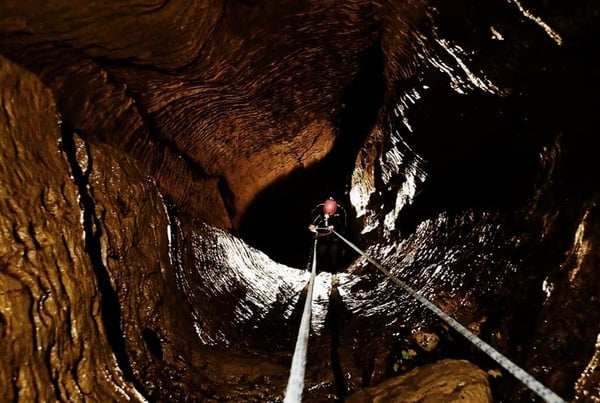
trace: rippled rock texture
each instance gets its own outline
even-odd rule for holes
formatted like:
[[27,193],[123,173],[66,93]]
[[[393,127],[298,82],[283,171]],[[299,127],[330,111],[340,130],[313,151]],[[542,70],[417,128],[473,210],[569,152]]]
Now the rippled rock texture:
[[487,374],[468,363],[454,360],[442,360],[434,364],[422,366],[404,375],[394,377],[375,387],[364,389],[348,398],[346,402],[363,402],[367,401],[380,402],[437,402],[442,401],[491,402],[492,400],[488,387]]
[[[282,401],[304,299],[311,238],[306,229],[309,209],[330,194],[345,202],[352,215],[351,239],[410,286],[568,401],[599,401],[597,336],[600,332],[597,248],[599,240],[598,165],[593,141],[599,73],[595,65],[600,11],[593,3],[496,1],[299,1],[113,2],[61,1],[48,4],[8,0],[0,3],[0,231],[0,392],[10,401]],[[306,401],[419,401],[527,401],[539,398],[365,260],[353,254],[337,275],[324,272],[317,277],[304,391]]]

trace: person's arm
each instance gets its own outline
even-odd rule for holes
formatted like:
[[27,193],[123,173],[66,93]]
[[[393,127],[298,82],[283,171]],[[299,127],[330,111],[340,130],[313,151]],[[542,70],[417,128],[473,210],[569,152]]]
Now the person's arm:
[[333,220],[334,225],[330,226],[330,231],[333,231],[334,229],[340,233],[344,233],[346,229],[347,223],[347,218],[345,210],[342,206],[338,205],[338,209],[336,213],[333,217],[334,221]]
[[316,232],[320,222],[322,221],[322,216],[320,212],[323,204],[319,204],[312,210],[309,219],[310,223],[308,227],[309,231]]
[[324,235],[327,235],[333,232],[334,226],[332,225],[326,226],[328,227],[320,226],[320,225],[322,220],[318,220],[317,222],[313,223],[311,223],[308,227],[309,230],[316,233]]
[[329,235],[333,232],[333,225],[329,225],[328,227],[322,227],[323,221],[323,216],[320,212],[320,210],[318,207],[313,211],[318,212],[314,218],[311,223],[308,227],[309,230],[315,233],[315,237],[319,237]]
[[313,231],[315,234],[315,236],[316,238],[330,235],[333,231],[333,226],[331,225],[327,227],[315,227]]

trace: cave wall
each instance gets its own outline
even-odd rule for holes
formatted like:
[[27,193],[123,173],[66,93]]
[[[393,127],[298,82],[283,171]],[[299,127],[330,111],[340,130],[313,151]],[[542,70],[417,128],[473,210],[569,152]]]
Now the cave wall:
[[[566,399],[596,399],[590,370],[597,362],[598,317],[588,303],[595,304],[598,292],[589,280],[597,253],[587,245],[594,244],[598,236],[594,219],[598,196],[597,159],[593,157],[594,107],[589,101],[598,87],[599,77],[592,58],[598,45],[597,12],[592,5],[541,4],[509,2],[453,3],[430,2],[426,16],[427,24],[419,25],[420,41],[414,74],[395,80],[376,126],[360,151],[353,177],[352,198],[362,225],[361,243],[380,259],[399,276],[508,355]],[[517,401],[536,399],[517,382],[506,377],[491,382],[495,393],[502,398]],[[394,296],[377,296],[377,303],[362,302],[355,312],[375,311],[382,303],[392,307]],[[390,321],[406,318],[406,311],[422,309],[399,303],[400,310],[391,309],[383,315]],[[475,359],[483,368],[494,365]],[[363,276],[367,271],[363,266],[357,271]]]
[[175,281],[175,267],[170,242],[173,235],[166,205],[153,180],[139,170],[134,160],[123,154],[87,143],[62,124],[51,92],[35,76],[3,58],[1,68],[2,100],[2,248],[1,331],[3,342],[1,391],[8,400],[46,401],[51,400],[67,401],[80,400],[140,401],[170,399],[201,399],[207,396],[233,396],[238,392],[250,399],[255,392],[260,397],[263,391],[235,390],[232,385],[241,377],[283,374],[284,368],[234,353],[225,358],[219,353],[190,341],[197,337],[188,303],[180,294]]
[[51,93],[36,77],[2,57],[0,63],[0,80],[2,91],[1,139],[2,143],[1,177],[2,201],[2,258],[1,285],[2,382],[1,388],[4,398],[11,400],[27,400],[82,399],[86,395],[99,400],[137,399],[138,394],[133,384],[126,380],[119,366],[101,316],[102,299],[98,291],[100,286],[93,262],[86,252],[86,241],[80,221],[84,213],[79,205],[77,187],[70,178],[70,168],[60,148],[61,135],[58,116]]
[[155,178],[165,193],[177,201],[180,209],[223,228],[238,227],[242,215],[258,192],[295,169],[307,167],[322,159],[331,148],[337,133],[335,127],[344,88],[358,73],[362,53],[374,42],[377,32],[369,2],[359,1],[336,7],[334,2],[313,3],[293,1],[252,4],[234,1],[192,5],[167,2],[162,6],[149,2],[95,6],[67,2],[61,7],[52,6],[32,7],[16,2],[3,3],[1,52],[36,73],[55,93],[66,124],[76,128],[85,139],[118,147],[136,158]]
[[[567,398],[597,398],[598,317],[588,304],[596,304],[597,166],[593,142],[594,104],[586,101],[597,90],[598,76],[592,59],[597,44],[597,11],[593,4],[495,2],[347,2],[249,2],[90,4],[86,2],[45,5],[5,0],[0,6],[0,51],[2,57],[2,149],[3,235],[0,333],[6,339],[1,389],[10,398],[71,400],[86,394],[99,400],[276,399],[282,395],[298,313],[288,314],[301,299],[300,274],[278,275],[295,271],[274,264],[253,248],[205,225],[238,230],[246,211],[257,211],[255,199],[288,178],[286,198],[265,200],[300,200],[325,196],[316,187],[336,181],[341,193],[348,184],[360,244],[450,312]],[[478,384],[484,369],[498,369],[461,343],[433,317],[357,261],[339,281],[346,315],[338,330],[340,358],[351,380],[342,394],[381,384],[381,388],[356,397],[372,401],[415,365],[398,366],[413,331],[421,327],[442,337],[441,349],[419,354],[425,366],[447,354],[465,356],[481,366],[472,373]],[[314,400],[338,393],[330,368],[331,328],[315,335],[308,382]],[[345,116],[365,111],[346,89],[380,63],[383,77],[363,85],[377,84],[367,123],[355,131]],[[340,151],[341,138],[357,138],[348,173],[319,164]],[[490,382],[501,397],[532,397],[515,381],[506,376]],[[273,289],[266,297],[242,275],[247,267],[268,277]],[[279,349],[274,355],[261,336],[266,330]],[[319,183],[297,177],[318,167],[308,177],[325,179]],[[215,292],[217,275],[227,287]],[[249,315],[246,321],[235,322],[240,311]],[[234,261],[223,245],[235,246]],[[256,221],[271,217],[269,207]],[[483,381],[482,401],[489,398]]]

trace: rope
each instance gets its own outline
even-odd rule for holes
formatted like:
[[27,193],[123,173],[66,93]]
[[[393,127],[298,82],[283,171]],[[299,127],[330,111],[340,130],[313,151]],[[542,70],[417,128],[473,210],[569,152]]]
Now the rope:
[[543,399],[549,403],[566,403],[563,399],[556,394],[506,357],[501,354],[488,344],[476,336],[458,322],[411,288],[405,283],[392,274],[386,269],[348,240],[334,230],[333,233],[352,248],[364,257],[404,290],[432,311],[477,347],[503,367],[517,379]]
[[313,290],[314,286],[314,281],[316,274],[316,252],[317,242],[316,238],[314,242],[311,275],[308,284],[307,294],[302,317],[294,352],[290,371],[290,375],[285,394],[284,403],[301,403],[302,397],[304,386],[304,381],[307,349],[309,336]]

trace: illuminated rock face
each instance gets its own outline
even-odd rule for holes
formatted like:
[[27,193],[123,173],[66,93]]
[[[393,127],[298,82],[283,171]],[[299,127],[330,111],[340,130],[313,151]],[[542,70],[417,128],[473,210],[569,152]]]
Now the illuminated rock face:
[[488,386],[487,374],[468,363],[455,360],[442,360],[437,363],[420,367],[404,375],[395,377],[375,387],[364,389],[345,400],[349,402],[411,402],[438,401],[493,402]]
[[[190,401],[198,400],[277,401],[283,397],[303,302],[310,237],[305,225],[310,208],[331,194],[345,202],[353,213],[351,239],[417,291],[566,399],[598,400],[598,269],[598,167],[593,140],[595,105],[587,102],[598,88],[599,74],[592,61],[598,36],[598,10],[592,5],[531,5],[519,2],[354,1],[343,5],[335,1],[129,3],[64,2],[63,6],[4,1],[0,6],[0,230],[0,393],[9,400]],[[337,277],[322,272],[317,278],[305,390],[306,400],[376,401],[383,396],[391,401],[413,389],[415,398],[450,399],[459,384],[470,401],[529,399],[532,393],[362,259],[352,259]],[[446,389],[430,389],[432,377],[445,380]]]

